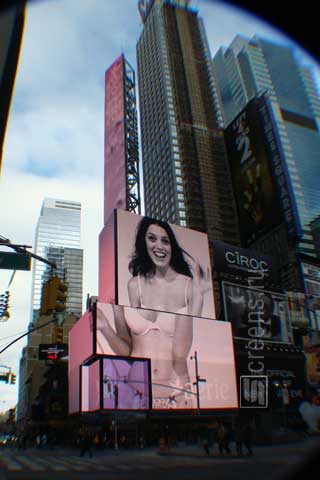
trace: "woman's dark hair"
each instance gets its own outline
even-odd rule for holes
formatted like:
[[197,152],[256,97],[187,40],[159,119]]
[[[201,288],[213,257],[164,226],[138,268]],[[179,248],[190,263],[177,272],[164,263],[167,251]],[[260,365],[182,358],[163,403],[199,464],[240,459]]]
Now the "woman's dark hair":
[[141,275],[145,276],[153,276],[155,272],[155,267],[147,252],[146,241],[146,234],[150,225],[157,225],[165,230],[168,236],[171,245],[172,253],[170,262],[170,266],[178,273],[192,277],[192,274],[189,265],[185,259],[184,254],[192,258],[189,254],[180,247],[171,228],[167,222],[165,222],[147,217],[143,217],[137,227],[137,230],[135,244],[135,249],[131,260],[129,264],[129,270],[133,276]]

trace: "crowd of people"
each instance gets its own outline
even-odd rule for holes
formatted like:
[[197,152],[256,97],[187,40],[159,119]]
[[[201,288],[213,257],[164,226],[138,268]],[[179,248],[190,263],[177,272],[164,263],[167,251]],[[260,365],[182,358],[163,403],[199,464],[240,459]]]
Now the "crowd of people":
[[[222,455],[231,455],[232,453],[230,445],[234,441],[236,453],[239,457],[245,454],[249,457],[253,455],[252,445],[254,428],[251,422],[242,423],[237,421],[233,431],[230,425],[225,424],[224,422],[220,421],[214,430],[212,439],[211,440],[213,450],[216,442],[219,454]],[[205,438],[203,442],[203,447],[206,454],[210,456],[210,447],[208,438]]]

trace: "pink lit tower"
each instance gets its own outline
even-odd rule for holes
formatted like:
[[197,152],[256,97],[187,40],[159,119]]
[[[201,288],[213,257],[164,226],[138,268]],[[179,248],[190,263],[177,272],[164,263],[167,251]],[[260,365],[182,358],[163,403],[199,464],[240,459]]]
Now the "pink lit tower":
[[99,301],[115,303],[114,286],[114,234],[113,213],[114,209],[121,209],[140,214],[139,160],[137,115],[135,85],[135,74],[133,69],[121,53],[105,73],[105,128],[104,151],[104,226],[99,238]]

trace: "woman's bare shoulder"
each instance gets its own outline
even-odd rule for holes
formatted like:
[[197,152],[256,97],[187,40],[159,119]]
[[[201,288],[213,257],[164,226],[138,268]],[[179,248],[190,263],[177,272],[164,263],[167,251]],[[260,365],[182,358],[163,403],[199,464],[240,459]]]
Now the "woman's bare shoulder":
[[128,282],[128,288],[130,289],[137,288],[138,286],[138,276],[133,276],[135,277],[131,277]]

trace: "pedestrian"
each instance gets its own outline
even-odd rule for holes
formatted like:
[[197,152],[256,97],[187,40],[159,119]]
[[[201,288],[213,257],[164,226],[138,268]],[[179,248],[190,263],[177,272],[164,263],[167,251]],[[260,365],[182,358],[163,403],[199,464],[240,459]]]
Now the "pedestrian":
[[237,421],[234,432],[234,437],[236,445],[236,451],[238,456],[241,456],[242,454],[242,427],[240,421]]
[[80,441],[80,448],[81,446],[80,457],[86,456],[85,455],[85,454],[87,451],[91,459],[93,455],[91,445],[91,438],[89,432],[85,431],[82,435]]
[[203,447],[205,452],[208,457],[209,455],[209,446],[208,439],[205,438],[203,441]]
[[47,436],[44,432],[44,434],[42,434],[41,439],[41,443],[42,447],[46,447],[47,445]]
[[228,454],[230,454],[229,442],[228,438],[228,434],[226,428],[223,423],[224,422],[219,422],[217,432],[217,439],[219,450],[220,455],[224,455],[224,451]]
[[140,435],[139,440],[139,448],[142,449],[144,448],[144,439],[143,435]]
[[40,433],[36,435],[36,442],[37,448],[41,448],[41,437]]
[[252,446],[253,428],[250,422],[248,422],[243,426],[242,431],[242,440],[243,444],[247,450],[247,454],[248,456],[252,456],[253,455]]

